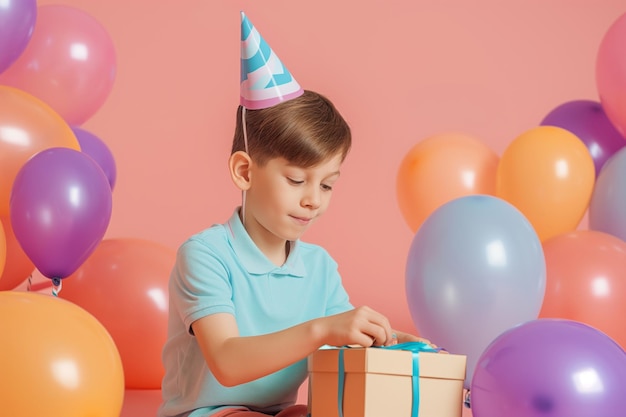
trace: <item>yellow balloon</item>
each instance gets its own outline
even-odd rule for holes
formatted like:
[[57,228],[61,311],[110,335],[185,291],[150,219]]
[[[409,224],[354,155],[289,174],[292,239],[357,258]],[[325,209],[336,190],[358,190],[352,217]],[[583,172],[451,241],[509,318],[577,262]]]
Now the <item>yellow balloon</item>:
[[585,144],[574,134],[563,128],[551,126],[539,126],[525,132],[513,140],[505,150],[500,160],[497,172],[496,195],[512,204],[522,212],[533,226],[541,241],[569,231],[575,230],[583,217],[591,197],[595,181],[595,170],[593,160]]
[[80,145],[71,128],[52,108],[37,98],[21,90],[6,86],[0,86],[0,216],[5,216],[9,214],[9,202],[12,185],[19,170],[28,159],[40,151],[53,147],[66,147],[80,151]]

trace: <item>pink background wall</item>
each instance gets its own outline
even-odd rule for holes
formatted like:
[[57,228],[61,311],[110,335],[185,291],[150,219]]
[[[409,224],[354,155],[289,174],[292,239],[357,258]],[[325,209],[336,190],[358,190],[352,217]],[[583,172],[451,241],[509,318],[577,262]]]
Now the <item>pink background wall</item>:
[[417,142],[436,133],[456,131],[475,136],[500,154],[515,136],[537,125],[548,112],[565,101],[584,99],[598,100],[595,84],[595,57],[599,43],[611,23],[626,10],[624,0],[424,1],[385,1],[321,0],[305,2],[270,0],[263,1],[171,0],[38,0],[40,5],[58,3],[76,6],[95,16],[106,28],[117,46],[118,72],[113,91],[102,108],[82,126],[107,142],[117,162],[117,182],[113,194],[113,215],[106,237],[134,237],[152,240],[176,248],[188,235],[227,218],[241,199],[227,176],[226,165],[239,97],[239,11],[243,9],[303,87],[324,93],[338,105],[353,128],[354,147],[346,162],[329,212],[304,238],[325,246],[340,264],[340,269],[354,304],[367,304],[386,313],[397,328],[414,331],[404,294],[404,265],[413,234],[398,209],[395,187],[397,169],[406,152]]

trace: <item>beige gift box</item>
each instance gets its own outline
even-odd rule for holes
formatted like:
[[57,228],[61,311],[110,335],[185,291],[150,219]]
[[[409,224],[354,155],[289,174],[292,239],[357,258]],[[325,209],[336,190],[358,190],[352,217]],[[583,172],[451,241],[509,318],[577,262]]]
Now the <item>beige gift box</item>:
[[[309,385],[309,413],[311,417],[339,417],[339,401],[343,401],[343,417],[411,417],[413,404],[413,352],[404,349],[360,348],[342,348],[320,349],[308,357]],[[418,352],[419,378],[415,381],[418,385],[419,398],[418,417],[458,417],[462,416],[463,396],[463,386],[466,373],[466,356],[431,352]],[[344,372],[343,394],[341,400],[339,393],[339,350],[343,350]]]

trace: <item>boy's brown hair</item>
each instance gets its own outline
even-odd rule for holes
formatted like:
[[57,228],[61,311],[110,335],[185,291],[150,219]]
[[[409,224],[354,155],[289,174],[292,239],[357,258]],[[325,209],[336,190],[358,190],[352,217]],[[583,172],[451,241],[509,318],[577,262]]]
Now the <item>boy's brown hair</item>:
[[[262,166],[271,159],[281,157],[293,164],[303,167],[311,167],[335,155],[340,154],[343,162],[351,147],[351,132],[349,126],[329,99],[316,92],[305,90],[302,95],[268,108],[257,110],[246,110],[245,118],[248,147],[247,152],[256,163]],[[242,106],[238,106],[236,126],[231,152],[246,151],[243,132],[242,117]]]

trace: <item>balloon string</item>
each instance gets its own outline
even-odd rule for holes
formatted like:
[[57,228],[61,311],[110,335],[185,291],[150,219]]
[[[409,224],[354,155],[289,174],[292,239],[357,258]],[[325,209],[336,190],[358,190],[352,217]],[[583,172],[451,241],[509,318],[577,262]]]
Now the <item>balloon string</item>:
[[62,281],[60,278],[54,277],[56,278],[52,278],[53,287],[52,290],[52,295],[56,297],[58,297],[58,295],[60,292],[62,288]]
[[32,285],[32,274],[28,275],[27,286],[26,290],[29,292],[31,291]]
[[247,154],[248,152],[248,140],[247,135],[246,116],[246,108],[242,106],[242,123],[244,142],[244,149]]
[[[242,115],[241,113],[242,121],[243,132],[244,142],[244,148],[246,153],[249,153],[248,148],[247,126],[246,125],[246,108],[242,106]],[[246,196],[246,192],[244,189],[242,192],[242,201],[241,216],[242,222],[245,228],[245,214]]]

